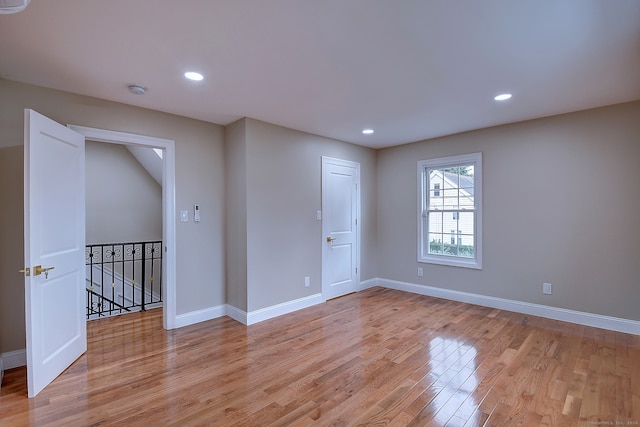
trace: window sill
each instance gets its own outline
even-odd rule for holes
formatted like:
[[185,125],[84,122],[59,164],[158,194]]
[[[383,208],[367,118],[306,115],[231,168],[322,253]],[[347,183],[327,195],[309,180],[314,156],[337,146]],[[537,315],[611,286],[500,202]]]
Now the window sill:
[[424,263],[457,267],[467,268],[481,270],[482,268],[482,263],[475,259],[467,259],[445,256],[429,255],[418,259],[418,263]]

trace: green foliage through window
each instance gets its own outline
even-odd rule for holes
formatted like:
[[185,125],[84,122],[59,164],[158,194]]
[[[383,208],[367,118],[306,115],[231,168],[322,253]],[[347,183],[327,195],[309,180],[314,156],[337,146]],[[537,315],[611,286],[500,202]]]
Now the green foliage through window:
[[446,255],[462,257],[474,258],[474,249],[473,245],[461,245],[445,243],[436,240],[432,240],[429,245],[429,253],[437,255]]

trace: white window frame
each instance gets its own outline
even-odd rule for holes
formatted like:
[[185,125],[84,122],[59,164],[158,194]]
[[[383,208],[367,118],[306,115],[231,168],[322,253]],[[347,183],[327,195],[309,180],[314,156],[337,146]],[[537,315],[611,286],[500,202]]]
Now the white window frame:
[[[482,269],[482,152],[463,155],[417,161],[418,189],[418,227],[417,246],[418,262],[477,269]],[[423,253],[424,244],[423,239],[428,226],[423,219],[423,215],[426,215],[429,198],[429,177],[428,170],[434,168],[446,168],[463,166],[474,165],[474,171],[474,254],[473,258]]]

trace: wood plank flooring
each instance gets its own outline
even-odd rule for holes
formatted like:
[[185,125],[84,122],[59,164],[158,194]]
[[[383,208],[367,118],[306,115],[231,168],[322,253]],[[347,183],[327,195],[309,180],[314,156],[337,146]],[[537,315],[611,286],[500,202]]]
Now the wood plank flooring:
[[88,352],[34,399],[27,399],[25,368],[6,371],[0,397],[0,425],[7,426],[342,426],[554,426],[640,425],[640,337],[381,288],[374,288],[247,327],[226,317],[171,331],[163,331],[160,310],[88,322]]

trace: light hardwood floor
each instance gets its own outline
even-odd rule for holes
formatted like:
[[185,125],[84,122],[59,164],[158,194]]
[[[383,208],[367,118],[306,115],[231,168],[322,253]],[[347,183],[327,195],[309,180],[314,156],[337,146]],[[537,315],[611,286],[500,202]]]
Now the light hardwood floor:
[[160,310],[88,322],[88,352],[34,399],[27,399],[24,367],[6,372],[0,398],[0,425],[15,426],[165,425],[188,426],[356,426],[470,426],[489,425],[559,426],[640,425],[640,337],[375,287],[284,316],[247,327],[226,317],[171,331],[163,331]]

